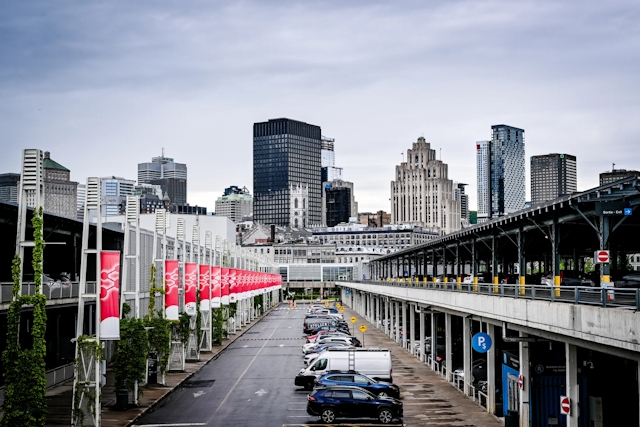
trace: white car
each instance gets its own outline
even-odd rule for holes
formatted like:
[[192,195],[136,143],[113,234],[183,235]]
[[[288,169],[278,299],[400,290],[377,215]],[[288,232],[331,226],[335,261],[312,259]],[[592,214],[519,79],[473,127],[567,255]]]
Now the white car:
[[327,343],[343,343],[346,345],[352,345],[352,340],[350,336],[329,336],[325,338],[314,343],[303,344],[302,351],[304,354],[308,354],[312,352],[320,345]]
[[334,332],[326,332],[328,333],[318,335],[313,338],[308,338],[308,343],[314,343],[318,341],[319,340],[321,341],[325,339],[330,336],[350,336],[350,335],[344,332],[336,331],[332,331]]
[[[309,364],[313,362],[322,352],[318,353],[313,352],[315,353],[310,353],[304,356],[304,362],[305,366],[309,366]],[[348,349],[350,348],[355,349],[355,347],[348,345],[337,345],[330,348],[335,349]]]

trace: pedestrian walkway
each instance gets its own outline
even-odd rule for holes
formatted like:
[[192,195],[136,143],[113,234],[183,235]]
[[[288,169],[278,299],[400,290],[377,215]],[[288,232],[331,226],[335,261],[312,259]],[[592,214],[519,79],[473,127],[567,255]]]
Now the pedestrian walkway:
[[[503,423],[497,418],[489,413],[482,407],[468,398],[456,388],[434,372],[430,367],[422,362],[353,310],[345,306],[344,319],[355,317],[356,321],[353,325],[355,336],[363,342],[365,347],[371,348],[376,347],[389,349],[392,353],[393,375],[393,382],[400,387],[404,411],[403,421],[406,426],[417,427],[425,426],[434,427],[504,427]],[[364,324],[367,328],[364,334],[357,330]]]
[[[241,330],[225,339],[222,345],[213,347],[212,352],[200,353],[200,362],[186,362],[184,372],[171,372],[166,374],[166,386],[158,385],[143,387],[143,394],[140,400],[140,405],[136,407],[131,406],[125,411],[115,409],[116,398],[114,385],[115,381],[112,370],[107,367],[107,383],[102,389],[102,427],[125,427],[133,423],[133,421],[168,395],[207,363],[213,359],[230,344],[243,335],[249,328],[260,320],[262,316],[255,319]],[[46,426],[69,426],[71,422],[71,412],[73,380],[71,380],[51,388],[46,392],[46,399],[48,407],[48,413]]]

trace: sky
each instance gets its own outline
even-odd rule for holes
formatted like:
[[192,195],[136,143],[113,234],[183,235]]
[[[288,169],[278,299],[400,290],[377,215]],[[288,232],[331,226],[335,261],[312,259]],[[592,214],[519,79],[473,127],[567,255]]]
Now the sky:
[[83,183],[91,176],[119,176],[136,180],[138,164],[162,153],[188,166],[188,203],[214,209],[215,199],[230,185],[252,187],[252,124],[274,118],[286,117],[321,126],[323,135],[335,138],[336,166],[343,167],[345,179],[353,182],[360,211],[390,210],[389,193],[395,167],[418,137],[424,136],[448,167],[450,180],[467,183],[471,209],[476,208],[476,141],[490,139],[491,125],[506,124],[524,129],[527,161],[530,156],[555,152],[577,155],[579,191],[598,186],[598,174],[613,167],[640,170],[640,1],[428,1],[311,1],[27,1],[7,1],[0,7],[0,173],[20,171],[21,149],[36,148],[51,152],[52,158],[71,170],[71,179]]

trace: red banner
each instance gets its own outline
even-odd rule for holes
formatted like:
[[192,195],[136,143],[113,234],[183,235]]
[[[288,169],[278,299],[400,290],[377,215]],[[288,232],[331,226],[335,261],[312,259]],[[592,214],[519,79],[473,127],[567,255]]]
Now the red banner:
[[185,263],[185,311],[190,315],[195,315],[196,313],[197,296],[198,274],[198,269],[196,263]]
[[210,310],[211,290],[211,269],[209,265],[200,265],[200,274],[199,278],[200,292],[200,311],[206,311]]
[[234,304],[237,300],[237,291],[236,287],[237,285],[236,281],[237,275],[237,270],[233,268],[229,268],[229,302]]
[[178,292],[180,279],[179,270],[179,260],[165,260],[165,302],[166,318],[172,320],[179,320],[178,301]]
[[221,295],[222,297],[221,288],[221,268],[218,266],[211,266],[211,291],[212,289],[211,300],[212,308],[219,308],[221,305]]
[[229,305],[229,268],[221,268],[221,305]]
[[114,251],[100,251],[100,265],[101,265],[100,278],[100,339],[105,340],[120,340],[119,317],[120,319],[119,287],[120,252]]

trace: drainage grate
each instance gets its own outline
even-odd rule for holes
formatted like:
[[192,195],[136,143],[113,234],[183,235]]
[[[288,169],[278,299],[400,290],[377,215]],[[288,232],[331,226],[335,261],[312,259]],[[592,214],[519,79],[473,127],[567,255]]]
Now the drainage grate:
[[191,381],[187,381],[181,384],[180,387],[185,388],[207,388],[212,386],[215,381],[216,380],[193,380]]

